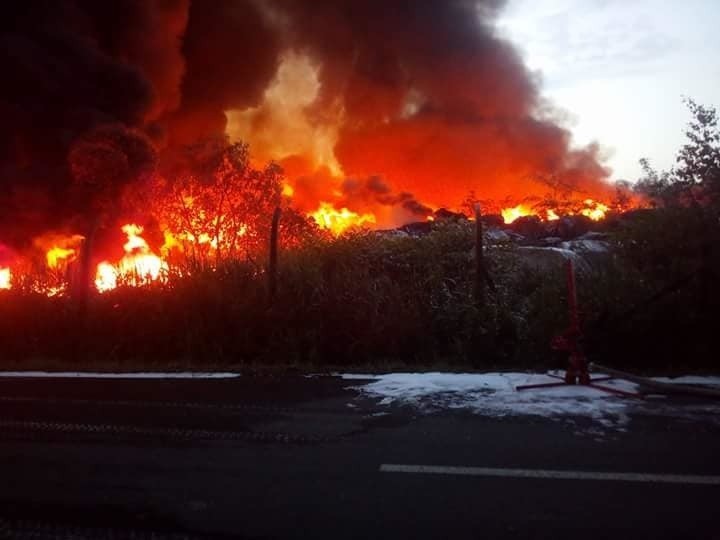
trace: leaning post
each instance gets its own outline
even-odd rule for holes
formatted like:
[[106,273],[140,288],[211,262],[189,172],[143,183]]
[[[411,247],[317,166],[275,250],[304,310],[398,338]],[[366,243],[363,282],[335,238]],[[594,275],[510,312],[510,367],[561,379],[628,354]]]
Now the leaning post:
[[77,309],[77,317],[80,325],[84,328],[87,321],[88,301],[94,284],[91,267],[92,256],[93,252],[95,235],[98,227],[98,221],[96,218],[88,227],[87,232],[80,249],[79,266],[74,273],[71,285],[71,294],[74,298]]
[[281,208],[276,206],[272,219],[269,254],[268,275],[268,297],[270,302],[272,303],[276,295],[277,289],[277,264],[278,236],[279,222],[281,214]]
[[485,289],[486,271],[484,262],[483,241],[483,229],[481,217],[481,208],[480,203],[475,203],[474,207],[475,221],[475,258],[476,264],[475,281],[475,285],[474,289],[476,302],[480,305],[484,304],[485,300]]

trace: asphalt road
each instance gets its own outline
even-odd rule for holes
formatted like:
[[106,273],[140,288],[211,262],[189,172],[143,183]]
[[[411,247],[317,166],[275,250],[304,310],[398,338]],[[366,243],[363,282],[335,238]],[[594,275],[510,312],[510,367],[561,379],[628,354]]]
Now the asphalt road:
[[[0,537],[13,538],[485,538],[687,538],[720,539],[715,513],[720,502],[720,431],[714,422],[652,417],[633,418],[627,431],[598,438],[579,428],[586,419],[570,423],[532,417],[487,418],[458,410],[424,415],[409,407],[385,407],[347,388],[351,383],[335,378],[245,378],[225,380],[102,380],[0,379],[0,468]],[[442,467],[429,473],[412,466]],[[396,472],[397,465],[410,466],[410,472]]]

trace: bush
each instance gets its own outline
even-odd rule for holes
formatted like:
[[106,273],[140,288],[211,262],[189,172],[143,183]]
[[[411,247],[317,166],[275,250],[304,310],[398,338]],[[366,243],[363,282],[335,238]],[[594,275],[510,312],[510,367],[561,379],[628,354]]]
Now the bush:
[[[278,292],[272,305],[268,301],[265,272],[254,263],[229,261],[214,269],[195,268],[192,272],[168,276],[168,281],[141,288],[123,287],[91,297],[84,319],[72,298],[46,296],[30,292],[0,291],[0,341],[5,358],[21,364],[77,366],[103,368],[210,368],[228,366],[304,366],[310,369],[420,367],[432,366],[493,369],[564,367],[566,355],[552,351],[549,342],[568,325],[566,284],[562,264],[545,272],[524,264],[512,245],[491,246],[485,255],[497,289],[480,302],[474,296],[474,231],[471,222],[438,224],[433,232],[420,238],[356,232],[331,241],[323,240],[280,252]],[[616,230],[614,253],[594,262],[590,271],[578,272],[578,294],[589,360],[627,368],[712,367],[713,320],[718,308],[717,252],[704,248],[719,244],[692,210],[668,209],[641,214]]]
[[78,308],[71,299],[7,291],[0,300],[0,316],[7,322],[0,331],[6,357],[22,362],[32,359],[51,359],[63,363],[79,362],[98,367],[125,365],[220,366],[225,365],[287,365],[330,366],[407,364],[416,366],[435,364],[484,367],[517,365],[519,355],[533,351],[531,365],[547,353],[548,332],[556,326],[552,316],[544,315],[542,328],[527,321],[542,311],[536,303],[550,304],[545,278],[520,275],[510,247],[492,249],[488,258],[498,289],[481,304],[474,297],[473,229],[467,222],[441,225],[424,238],[390,237],[368,232],[357,232],[333,241],[319,241],[299,249],[281,252],[278,294],[271,306],[267,302],[265,273],[248,263],[226,263],[214,270],[196,270],[190,275],[170,276],[168,282],[141,288],[123,287],[92,297],[86,320],[78,320]]
[[617,233],[615,256],[607,262],[600,279],[595,280],[594,298],[587,302],[592,315],[590,322],[593,349],[609,363],[620,366],[635,366],[648,369],[716,368],[713,339],[716,316],[720,307],[720,287],[718,277],[720,258],[717,248],[720,237],[718,230],[708,218],[709,209],[671,207],[644,213],[624,225]]

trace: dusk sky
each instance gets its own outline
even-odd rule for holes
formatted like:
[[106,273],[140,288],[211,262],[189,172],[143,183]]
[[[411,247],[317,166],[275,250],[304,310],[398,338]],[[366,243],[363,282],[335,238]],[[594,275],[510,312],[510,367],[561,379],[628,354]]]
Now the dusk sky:
[[658,169],[672,166],[676,151],[684,140],[684,127],[689,118],[681,96],[688,96],[703,104],[720,106],[720,30],[720,0],[689,0],[682,2],[659,0],[510,0],[500,22],[501,29],[520,49],[529,67],[541,77],[544,96],[569,114],[567,122],[578,145],[597,140],[606,154],[615,179],[636,180],[640,174],[639,159],[647,156]]

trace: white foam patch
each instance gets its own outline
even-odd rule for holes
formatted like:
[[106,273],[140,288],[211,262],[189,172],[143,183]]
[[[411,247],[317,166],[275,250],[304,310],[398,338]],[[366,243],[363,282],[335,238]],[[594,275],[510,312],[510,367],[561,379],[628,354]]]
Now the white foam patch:
[[[465,374],[460,373],[394,373],[375,376],[373,382],[355,388],[368,395],[379,398],[382,405],[399,404],[410,405],[429,412],[445,409],[467,409],[479,414],[496,417],[516,415],[550,417],[586,417],[608,428],[623,429],[629,422],[629,413],[634,412],[687,415],[720,411],[720,404],[713,402],[696,405],[680,406],[664,403],[646,407],[642,400],[612,394],[589,386],[573,385],[517,391],[517,387],[522,385],[558,382],[558,379],[542,374],[510,373]],[[634,392],[638,386],[630,382],[617,379],[598,383],[603,385],[627,392]],[[700,384],[712,384],[720,382],[720,378],[693,377],[672,380],[676,382],[694,382]],[[352,381],[358,377],[342,375]]]

